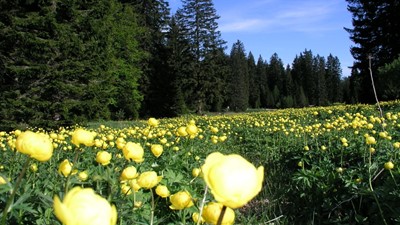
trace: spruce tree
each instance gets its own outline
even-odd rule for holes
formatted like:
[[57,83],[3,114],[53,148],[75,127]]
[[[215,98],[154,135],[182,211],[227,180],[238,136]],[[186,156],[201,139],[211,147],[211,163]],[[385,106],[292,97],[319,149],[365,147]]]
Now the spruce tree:
[[177,11],[176,16],[179,24],[183,25],[185,38],[189,41],[191,51],[194,56],[193,71],[190,78],[192,82],[191,88],[188,90],[184,90],[190,93],[190,97],[187,101],[189,105],[196,109],[199,114],[206,108],[206,94],[210,92],[213,86],[211,83],[215,74],[206,74],[207,69],[203,67],[209,66],[210,62],[205,61],[210,55],[217,53],[219,49],[224,49],[225,41],[221,40],[221,35],[218,29],[218,25],[217,21],[219,18],[214,7],[212,0],[182,0],[183,5],[182,8]]
[[[355,60],[355,69],[359,70],[360,77],[355,79],[359,79],[360,83],[360,87],[359,100],[363,102],[371,102],[375,101],[373,94],[369,70],[369,59],[371,59],[371,68],[376,82],[378,82],[377,75],[378,68],[396,59],[400,53],[400,2],[396,0],[372,1],[360,0],[346,0],[348,4],[348,10],[352,15],[352,22],[353,28],[345,28],[349,33],[351,38],[355,45],[351,47],[351,52]],[[383,79],[381,82],[385,82]]]
[[248,67],[247,60],[243,43],[239,40],[233,44],[230,55],[231,63],[231,74],[228,79],[229,85],[229,105],[232,110],[237,111],[243,111],[247,109],[249,101],[249,86]]

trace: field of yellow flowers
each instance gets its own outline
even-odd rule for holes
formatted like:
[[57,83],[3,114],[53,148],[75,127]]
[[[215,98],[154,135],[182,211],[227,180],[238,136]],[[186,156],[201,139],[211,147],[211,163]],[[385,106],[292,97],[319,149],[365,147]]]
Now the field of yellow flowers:
[[57,131],[38,128],[0,132],[0,224],[93,224],[100,225],[127,224],[352,224],[400,224],[400,170],[399,166],[400,140],[400,101],[382,103],[383,115],[378,112],[376,105],[343,105],[210,116],[188,116],[170,119],[149,119],[145,121],[135,121],[123,127],[116,128],[108,123],[83,127],[60,127]]

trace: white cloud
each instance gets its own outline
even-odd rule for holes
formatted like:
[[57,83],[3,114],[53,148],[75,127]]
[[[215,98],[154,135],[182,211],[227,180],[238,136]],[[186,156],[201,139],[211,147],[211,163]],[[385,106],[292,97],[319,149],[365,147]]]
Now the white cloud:
[[264,27],[269,23],[265,21],[260,19],[243,19],[245,20],[231,22],[222,24],[219,29],[222,31],[220,32],[229,32],[246,31],[250,31],[255,29],[259,29],[260,27]]
[[268,0],[266,1],[254,1],[253,5],[251,1],[248,5],[242,3],[236,5],[232,4],[224,6],[225,10],[220,13],[221,19],[219,22],[221,32],[236,32],[241,31],[270,33],[291,31],[300,32],[308,32],[323,31],[335,29],[342,29],[342,27],[335,24],[332,19],[335,15],[335,8],[339,1],[285,1],[283,4],[282,1],[274,1]]

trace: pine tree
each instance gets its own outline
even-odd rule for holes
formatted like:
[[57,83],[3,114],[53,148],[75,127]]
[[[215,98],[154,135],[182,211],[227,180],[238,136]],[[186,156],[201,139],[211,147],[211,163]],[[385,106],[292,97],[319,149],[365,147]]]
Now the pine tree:
[[342,94],[340,86],[342,71],[338,57],[334,57],[331,53],[327,58],[326,67],[326,83],[329,84],[327,91],[328,101],[331,103],[341,102],[342,100]]
[[237,111],[242,111],[246,110],[248,106],[249,96],[249,88],[248,67],[247,60],[243,43],[239,40],[233,44],[230,55],[231,63],[231,74],[228,79],[229,83],[229,88],[230,92],[229,97],[229,105],[232,110]]
[[[372,64],[371,68],[375,77],[377,73],[378,68],[396,59],[400,53],[400,2],[397,0],[373,1],[357,0],[347,0],[348,4],[348,10],[352,15],[353,28],[345,28],[349,33],[351,38],[355,45],[351,47],[351,52],[355,60],[355,69],[359,70],[360,76],[360,91],[359,96],[361,102],[373,102],[374,100],[369,70],[369,59],[372,58]],[[373,79],[377,82],[379,79]]]
[[188,105],[195,107],[197,112],[201,113],[206,106],[206,93],[210,92],[213,85],[209,83],[215,75],[206,73],[206,67],[210,65],[209,61],[205,63],[203,61],[212,54],[215,54],[220,49],[224,49],[225,41],[221,40],[221,35],[218,29],[218,25],[217,21],[219,17],[216,13],[212,0],[182,0],[183,5],[182,8],[177,11],[176,16],[178,21],[184,28],[184,33],[186,40],[188,40],[190,44],[190,49],[194,55],[193,70],[191,78],[192,81],[191,90],[184,90],[190,92],[191,99],[188,99]]
[[260,54],[257,62],[256,69],[257,83],[259,84],[260,106],[260,107],[264,108],[267,107],[267,92],[268,88],[267,75],[267,71],[268,65],[263,59]]
[[140,91],[143,95],[143,101],[141,109],[141,116],[160,116],[164,114],[170,114],[170,109],[171,105],[169,96],[174,94],[170,93],[173,84],[169,83],[170,79],[167,71],[169,70],[167,61],[169,56],[165,45],[166,35],[170,17],[169,3],[164,0],[121,0],[125,5],[129,5],[134,8],[138,16],[138,22],[140,26],[144,28],[144,32],[140,35],[140,48],[146,53],[146,57],[141,66],[143,73],[139,81],[139,87]]
[[[15,2],[2,3],[1,10],[10,10],[5,24],[1,26],[0,36],[7,43],[8,48],[1,48],[0,52],[3,68],[1,76],[7,78],[1,80],[0,102],[2,106],[0,118],[4,119],[1,124],[10,128],[17,123],[45,127],[72,124],[89,120],[110,119],[112,112],[112,108],[119,104],[119,99],[129,99],[131,109],[130,113],[134,114],[140,104],[140,96],[137,92],[137,85],[135,81],[140,73],[135,64],[140,58],[140,53],[136,52],[134,34],[135,30],[134,15],[128,17],[118,2],[105,0],[79,2],[63,0],[65,1]],[[129,95],[125,98],[119,95],[120,89]],[[128,74],[125,80],[119,80],[121,74]]]
[[259,108],[260,106],[260,87],[259,83],[260,81],[257,76],[257,70],[254,57],[251,51],[248,55],[248,61],[249,81],[249,90],[251,90],[249,93],[249,103],[250,107],[255,108]]
[[327,91],[326,78],[326,67],[325,58],[318,55],[314,57],[313,62],[313,72],[315,73],[316,81],[316,105],[323,106],[328,104]]

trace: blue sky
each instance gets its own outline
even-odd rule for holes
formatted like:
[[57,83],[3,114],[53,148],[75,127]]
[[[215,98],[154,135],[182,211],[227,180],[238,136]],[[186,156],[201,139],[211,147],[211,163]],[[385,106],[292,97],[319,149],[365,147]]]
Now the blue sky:
[[[291,65],[295,57],[305,50],[312,50],[313,55],[319,55],[326,58],[329,54],[339,57],[343,72],[343,76],[350,76],[350,71],[349,66],[353,65],[353,59],[350,53],[350,48],[353,44],[349,38],[349,34],[343,29],[345,27],[352,28],[351,19],[351,15],[347,10],[347,4],[345,0],[229,0],[214,0],[214,5],[220,18],[217,22],[222,35],[222,39],[227,41],[227,53],[229,53],[232,46],[237,40],[242,41],[245,47],[246,53],[252,52],[256,61],[260,54],[264,60],[269,60],[273,53],[277,53],[285,65],[289,64]],[[170,6],[173,12],[182,5],[180,0],[169,0]]]

